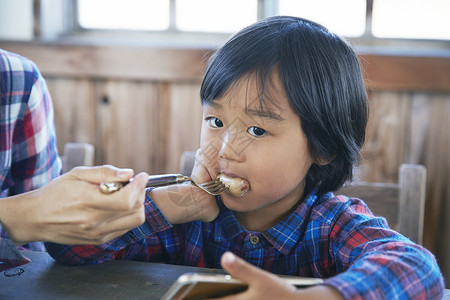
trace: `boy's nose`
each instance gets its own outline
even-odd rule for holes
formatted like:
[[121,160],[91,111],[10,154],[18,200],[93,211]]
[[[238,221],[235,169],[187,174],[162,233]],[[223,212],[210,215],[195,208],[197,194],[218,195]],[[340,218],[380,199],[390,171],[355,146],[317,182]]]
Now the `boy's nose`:
[[244,150],[242,147],[243,143],[242,142],[242,138],[238,132],[234,131],[227,131],[222,137],[221,146],[219,152],[219,157],[223,159],[234,161],[242,161],[244,158]]

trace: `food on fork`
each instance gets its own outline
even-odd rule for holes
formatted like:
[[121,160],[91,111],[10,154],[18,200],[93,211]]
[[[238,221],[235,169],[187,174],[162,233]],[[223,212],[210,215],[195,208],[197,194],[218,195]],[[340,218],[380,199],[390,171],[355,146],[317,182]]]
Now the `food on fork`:
[[234,177],[230,177],[226,175],[222,174],[219,174],[217,178],[224,183],[227,188],[228,186],[228,192],[232,195],[236,197],[240,197],[244,195],[249,191],[250,187],[250,185],[248,181],[242,178]]

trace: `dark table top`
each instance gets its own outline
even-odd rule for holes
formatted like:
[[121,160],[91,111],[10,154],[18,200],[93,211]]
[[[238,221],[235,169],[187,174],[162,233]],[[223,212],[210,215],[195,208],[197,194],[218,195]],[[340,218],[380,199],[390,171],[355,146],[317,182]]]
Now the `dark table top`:
[[[46,253],[40,252],[25,252],[32,261],[28,264],[15,269],[0,273],[0,299],[145,299],[149,300],[162,298],[171,285],[181,275],[188,272],[215,273],[224,273],[221,270],[171,265],[166,264],[142,262],[115,260],[98,265],[80,266],[70,266],[57,263]],[[446,290],[443,299],[450,300],[450,290]]]
[[[0,273],[0,299],[145,299],[149,300],[162,298],[171,285],[181,275],[188,272],[217,273],[223,273],[220,270],[154,263],[116,260],[97,265],[79,266],[71,266],[57,263],[45,252],[26,252],[25,255],[30,258],[31,262],[18,268]],[[23,273],[19,274],[22,269]]]

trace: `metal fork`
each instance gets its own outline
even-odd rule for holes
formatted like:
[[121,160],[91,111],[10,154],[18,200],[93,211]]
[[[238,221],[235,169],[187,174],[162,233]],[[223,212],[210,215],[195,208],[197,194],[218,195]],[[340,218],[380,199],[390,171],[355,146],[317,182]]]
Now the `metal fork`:
[[[217,196],[229,189],[225,186],[223,182],[218,179],[213,180],[205,183],[199,184],[189,177],[178,174],[165,174],[163,175],[150,175],[146,187],[159,187],[172,185],[176,184],[180,184],[186,182],[191,182],[195,186],[201,189],[210,195]],[[129,182],[124,182],[100,183],[100,189],[103,193],[108,194],[119,190],[126,185],[132,181],[131,178]]]

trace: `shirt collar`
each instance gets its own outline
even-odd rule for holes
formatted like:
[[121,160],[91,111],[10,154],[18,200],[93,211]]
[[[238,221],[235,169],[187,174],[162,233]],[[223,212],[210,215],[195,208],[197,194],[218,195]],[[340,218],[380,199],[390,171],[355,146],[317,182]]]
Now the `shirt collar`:
[[[281,253],[287,256],[295,246],[302,238],[306,229],[307,222],[307,218],[310,214],[312,208],[317,200],[317,196],[314,190],[305,199],[292,213],[272,227],[261,233],[266,239],[266,240]],[[242,233],[248,233],[250,232],[240,225],[233,212],[225,207],[219,198],[220,213],[215,222],[216,224],[214,231],[214,238],[216,242],[221,242],[233,239]]]
[[218,202],[220,210],[219,214],[215,221],[214,238],[216,242],[221,242],[233,239],[237,236],[243,232],[247,232],[247,230],[239,224],[233,212],[224,206],[224,205],[218,196]]

